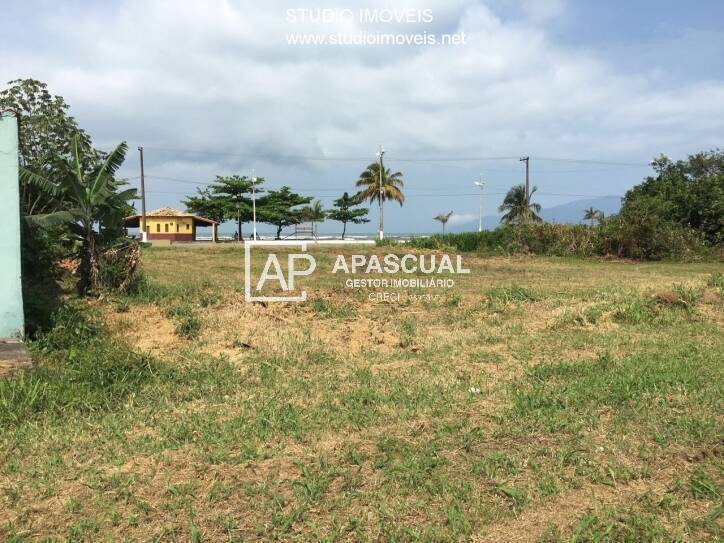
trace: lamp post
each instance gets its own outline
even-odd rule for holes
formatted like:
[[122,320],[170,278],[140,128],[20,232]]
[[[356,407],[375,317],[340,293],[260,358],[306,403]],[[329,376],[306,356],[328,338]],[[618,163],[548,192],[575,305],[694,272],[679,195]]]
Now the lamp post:
[[378,195],[379,205],[379,218],[378,239],[382,241],[384,236],[383,231],[383,164],[383,157],[385,152],[381,144],[377,155],[379,162],[379,191]]
[[257,179],[254,175],[254,170],[252,170],[252,200],[253,222],[253,232],[252,236],[254,241],[258,240],[257,239],[256,220],[256,196],[255,187]]
[[483,232],[483,193],[484,183],[481,176],[479,181],[475,181],[474,183],[480,190],[479,218],[479,232]]

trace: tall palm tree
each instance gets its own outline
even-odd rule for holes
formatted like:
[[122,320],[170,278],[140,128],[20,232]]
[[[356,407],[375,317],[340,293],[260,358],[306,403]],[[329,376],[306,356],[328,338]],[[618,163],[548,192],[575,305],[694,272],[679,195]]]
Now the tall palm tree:
[[[117,190],[126,182],[115,178],[115,174],[124,161],[127,148],[126,142],[121,143],[100,162],[89,165],[83,156],[79,138],[73,138],[71,145],[71,157],[63,162],[60,172],[53,185],[57,187],[62,205],[61,209],[52,213],[25,217],[39,225],[69,224],[72,231],[80,242],[79,292],[84,294],[99,285],[99,263],[97,245],[97,238],[103,235],[106,230],[112,230],[117,227],[124,213],[130,208],[128,201],[137,198],[136,189]],[[29,170],[23,169],[21,175],[25,182],[38,186],[50,182]]]
[[396,201],[402,206],[404,202],[405,198],[401,189],[405,186],[402,177],[402,172],[391,173],[390,169],[385,169],[381,159],[379,162],[371,163],[360,175],[355,185],[360,188],[359,192],[355,195],[355,199],[360,202],[368,199],[371,203],[377,201],[379,205],[380,214],[379,221],[379,230],[378,234],[381,235],[384,229],[383,220],[383,205],[385,201],[391,200]]
[[439,213],[438,215],[434,217],[434,219],[442,224],[442,234],[444,237],[445,233],[445,227],[450,218],[453,213],[453,211],[450,212],[446,214],[444,213]]
[[597,210],[591,206],[587,209],[584,212],[583,220],[591,220],[591,226],[594,226],[595,221],[599,220],[602,214],[599,210]]
[[525,185],[521,184],[512,187],[508,192],[499,208],[499,212],[505,212],[500,221],[502,223],[520,223],[535,222],[543,220],[538,214],[542,208],[539,203],[530,203],[530,197],[538,190],[535,186],[531,189],[528,199],[526,199]]

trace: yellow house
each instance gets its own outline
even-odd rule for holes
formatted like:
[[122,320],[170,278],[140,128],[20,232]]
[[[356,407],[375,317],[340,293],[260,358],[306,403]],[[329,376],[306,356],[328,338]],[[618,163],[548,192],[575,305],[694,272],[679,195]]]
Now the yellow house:
[[[182,212],[173,208],[161,208],[146,213],[146,232],[148,240],[196,241],[196,227],[212,226],[212,240],[216,242],[218,222],[189,213]],[[142,220],[141,214],[124,218],[125,226],[129,228],[139,227]]]

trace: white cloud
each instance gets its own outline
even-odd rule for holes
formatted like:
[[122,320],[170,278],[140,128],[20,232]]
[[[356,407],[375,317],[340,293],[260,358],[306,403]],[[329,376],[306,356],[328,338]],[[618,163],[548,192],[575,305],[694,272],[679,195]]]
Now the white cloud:
[[448,222],[449,226],[464,225],[472,223],[479,221],[479,215],[465,213],[457,214],[453,213]]

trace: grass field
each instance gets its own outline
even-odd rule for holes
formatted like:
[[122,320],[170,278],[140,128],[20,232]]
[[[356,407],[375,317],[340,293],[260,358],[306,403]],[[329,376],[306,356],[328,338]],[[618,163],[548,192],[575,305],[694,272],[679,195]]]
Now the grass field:
[[[148,283],[137,295],[86,302],[72,300],[56,319],[56,326],[32,345],[38,368],[23,377],[0,380],[0,539],[8,541],[242,541],[265,540],[324,541],[714,541],[723,538],[724,281],[721,263],[648,263],[548,258],[464,258],[472,272],[436,298],[383,303],[368,300],[368,291],[344,289],[343,278],[327,273],[338,249],[316,249],[319,273],[305,282],[310,300],[301,304],[246,303],[243,296],[242,255],[238,248],[155,248],[143,252]],[[344,253],[384,253],[388,249],[346,249]]]

